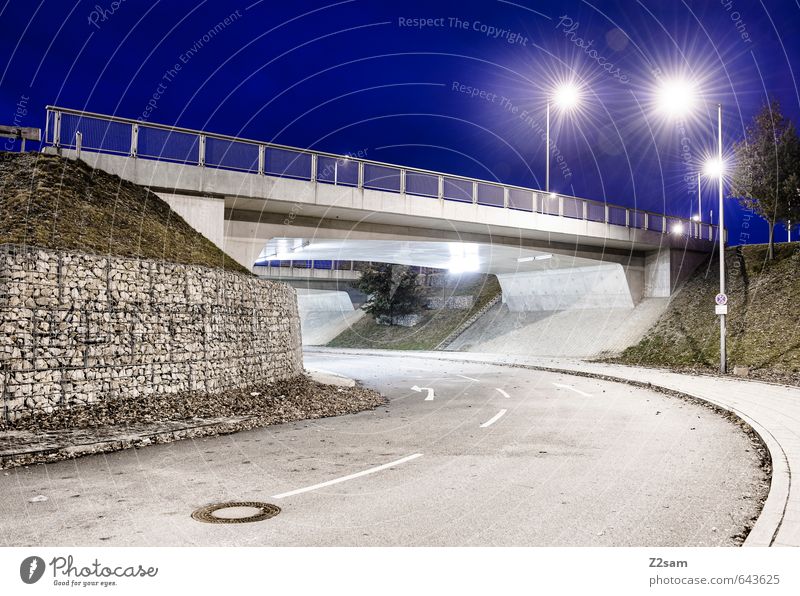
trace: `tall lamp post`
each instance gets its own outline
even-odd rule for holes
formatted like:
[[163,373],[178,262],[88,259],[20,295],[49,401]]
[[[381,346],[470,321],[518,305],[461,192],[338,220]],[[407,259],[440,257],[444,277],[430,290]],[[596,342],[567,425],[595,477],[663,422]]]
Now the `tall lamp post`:
[[550,154],[551,150],[550,137],[551,101],[554,101],[557,106],[563,110],[566,110],[575,107],[579,101],[579,92],[576,86],[568,83],[558,87],[553,94],[552,99],[548,99],[546,106],[546,177],[545,192],[550,193]]
[[[722,106],[718,103],[718,153],[717,158],[708,160],[705,169],[706,174],[710,177],[717,178],[719,198],[718,205],[718,237],[720,266],[719,271],[719,296],[725,296],[725,254],[724,204],[723,200],[724,192],[724,170],[722,136]],[[720,372],[724,374],[727,370],[726,345],[726,331],[727,301],[719,311],[720,323]]]
[[[722,136],[722,106],[718,103],[718,129],[717,133],[718,154],[716,159],[709,160],[705,166],[705,175],[718,178],[719,197],[718,234],[719,241],[720,283],[719,298],[717,311],[720,317],[720,372],[724,374],[727,370],[726,345],[726,328],[727,298],[725,294],[724,227],[723,192],[723,178],[724,170]],[[658,91],[658,101],[660,110],[667,115],[681,117],[689,113],[693,108],[696,101],[694,86],[689,82],[680,80],[664,81]]]

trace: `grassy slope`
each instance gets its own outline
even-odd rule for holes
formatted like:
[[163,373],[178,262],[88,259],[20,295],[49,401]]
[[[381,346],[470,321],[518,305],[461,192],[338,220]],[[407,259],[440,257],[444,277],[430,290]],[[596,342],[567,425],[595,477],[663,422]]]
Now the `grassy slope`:
[[94,170],[84,163],[36,153],[16,153],[0,152],[0,244],[9,243],[130,257],[136,257],[228,269],[242,273],[249,272],[189,225],[155,194],[142,187],[99,170]]
[[[728,321],[728,343],[729,365],[750,365],[752,376],[800,383],[800,328],[798,312],[800,308],[800,243],[778,245],[775,262],[766,261],[766,246],[754,245],[729,249],[726,256],[728,293],[730,301]],[[627,349],[618,360],[626,363],[676,367],[689,367],[713,370],[719,363],[719,330],[718,317],[714,315],[714,297],[718,290],[718,263],[716,259],[698,270],[674,296],[667,310],[657,323],[638,344]]]
[[[421,311],[422,320],[414,327],[387,326],[379,325],[368,314],[333,340],[327,345],[332,347],[365,348],[407,350],[427,350],[435,348],[450,332],[500,292],[499,281],[493,276],[481,276],[474,284],[459,286],[454,293],[459,295],[470,294],[476,295],[476,301],[471,310],[440,310],[436,311],[426,310]],[[453,290],[447,290],[428,288],[428,296],[441,295],[443,291],[448,292]]]

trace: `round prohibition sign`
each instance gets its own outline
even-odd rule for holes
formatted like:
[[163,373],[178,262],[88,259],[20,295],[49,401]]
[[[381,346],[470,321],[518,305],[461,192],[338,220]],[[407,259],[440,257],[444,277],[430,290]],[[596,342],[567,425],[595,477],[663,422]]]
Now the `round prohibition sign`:
[[728,302],[728,297],[725,293],[721,293],[716,295],[715,299],[715,303],[718,305],[726,305]]

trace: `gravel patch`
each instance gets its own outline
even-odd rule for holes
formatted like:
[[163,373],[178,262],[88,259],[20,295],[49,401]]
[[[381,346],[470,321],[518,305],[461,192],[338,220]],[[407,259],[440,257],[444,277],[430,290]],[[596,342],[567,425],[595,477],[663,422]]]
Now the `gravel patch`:
[[292,379],[270,384],[257,384],[213,394],[202,392],[188,392],[154,395],[131,399],[116,398],[93,404],[61,409],[48,413],[37,412],[25,418],[0,424],[0,468],[62,460],[95,453],[102,453],[183,439],[225,434],[293,421],[344,415],[372,409],[386,403],[386,399],[377,392],[359,385],[344,387],[319,383],[303,374]]

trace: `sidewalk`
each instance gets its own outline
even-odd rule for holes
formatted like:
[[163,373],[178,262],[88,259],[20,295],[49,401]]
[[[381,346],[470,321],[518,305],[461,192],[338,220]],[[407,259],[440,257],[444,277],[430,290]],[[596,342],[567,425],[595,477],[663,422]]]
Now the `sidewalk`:
[[508,356],[461,352],[400,352],[377,350],[306,348],[310,352],[322,352],[387,355],[446,360],[481,362],[491,364],[525,366],[539,369],[582,374],[626,382],[644,383],[685,394],[721,407],[736,414],[758,433],[766,445],[772,458],[772,480],[769,495],[758,521],[745,542],[744,546],[800,546],[800,486],[792,485],[792,469],[800,470],[800,388],[796,388],[742,379],[682,374],[663,370],[559,358]]

